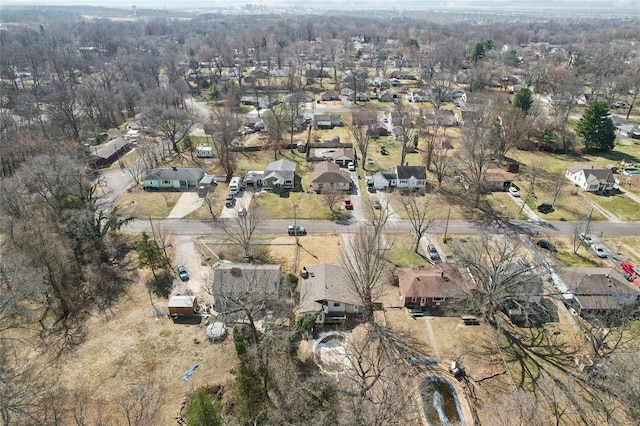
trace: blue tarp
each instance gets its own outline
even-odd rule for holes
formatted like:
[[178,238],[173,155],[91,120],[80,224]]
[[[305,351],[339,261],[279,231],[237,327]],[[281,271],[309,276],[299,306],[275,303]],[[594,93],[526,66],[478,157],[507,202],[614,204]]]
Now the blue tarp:
[[189,378],[196,370],[199,366],[199,364],[195,364],[195,365],[190,368],[190,369],[186,371],[183,377],[183,382],[187,382]]

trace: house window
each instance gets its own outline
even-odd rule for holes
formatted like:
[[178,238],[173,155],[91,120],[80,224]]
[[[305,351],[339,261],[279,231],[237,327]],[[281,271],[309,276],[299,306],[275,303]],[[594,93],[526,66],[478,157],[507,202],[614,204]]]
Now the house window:
[[426,304],[426,298],[424,297],[423,296],[420,300],[420,306],[425,306]]
[[411,299],[411,302],[415,303],[417,301],[417,297],[413,296]]
[[339,307],[342,305],[339,303],[334,302],[333,305],[335,307]]
[[292,181],[290,180],[285,180],[285,185],[291,185],[292,183]]
[[163,180],[163,184],[171,184],[171,181],[169,180]]
[[353,311],[355,312],[359,312],[359,306],[355,305],[353,307]]
[[443,297],[436,297],[432,298],[432,300],[434,303],[441,303],[445,301],[445,298]]

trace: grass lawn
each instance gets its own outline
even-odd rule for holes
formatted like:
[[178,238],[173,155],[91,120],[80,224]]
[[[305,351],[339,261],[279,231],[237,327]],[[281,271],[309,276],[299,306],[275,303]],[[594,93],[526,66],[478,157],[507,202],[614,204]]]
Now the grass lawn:
[[586,197],[612,213],[622,220],[635,221],[640,220],[640,205],[625,195],[619,194],[607,196],[605,195],[599,195],[588,193],[584,193]]
[[488,204],[492,211],[502,218],[510,220],[526,220],[527,218],[526,214],[521,213],[521,207],[517,204],[512,196],[507,192],[494,192],[494,193],[487,195],[484,199]]
[[[415,266],[428,268],[426,267],[433,267],[424,257],[414,252],[415,240],[414,235],[409,238],[388,238],[388,243],[392,246],[387,254],[387,258],[397,267],[411,267]],[[419,247],[419,253],[422,253],[422,249]]]
[[570,267],[603,267],[608,266],[608,263],[592,254],[587,248],[582,245],[579,247],[576,254],[573,253],[573,239],[569,236],[556,236],[552,238],[548,238],[557,248],[556,259],[561,266]]
[[262,192],[256,194],[256,200],[268,213],[269,217],[281,219],[294,219],[294,205],[296,210],[298,219],[306,220],[311,219],[329,219],[330,211],[323,203],[321,196],[312,191],[311,193],[303,192],[292,192],[281,194]]
[[125,192],[117,199],[117,205],[121,207],[123,216],[132,216],[143,219],[148,218],[160,219],[166,217],[171,211],[182,194],[181,192],[148,192],[140,190],[129,192]]

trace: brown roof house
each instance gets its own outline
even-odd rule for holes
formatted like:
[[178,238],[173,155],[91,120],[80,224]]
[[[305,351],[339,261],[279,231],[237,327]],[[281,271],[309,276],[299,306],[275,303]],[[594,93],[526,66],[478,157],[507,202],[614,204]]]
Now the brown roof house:
[[[514,174],[498,168],[490,168],[485,171],[483,177],[483,186],[486,191],[507,191],[512,184],[515,178]],[[469,189],[471,183],[475,180],[468,170],[462,170],[460,173],[462,177],[462,182],[466,189]]]
[[566,169],[565,176],[568,179],[577,186],[585,191],[592,192],[602,192],[612,190],[615,183],[615,178],[611,170],[606,168],[597,168],[592,164],[579,164]]
[[458,268],[450,264],[442,264],[436,268],[424,269],[415,267],[411,268],[400,268],[397,272],[401,294],[401,299],[405,307],[425,309],[428,308],[439,308],[458,300],[462,299],[468,292],[469,288]]
[[131,141],[120,136],[115,138],[108,142],[107,142],[100,146],[91,147],[91,153],[95,158],[95,164],[99,167],[107,167],[131,149]]
[[624,277],[614,268],[586,267],[578,268],[560,268],[556,270],[558,276],[573,295],[572,304],[578,313],[611,311],[620,309],[626,306],[632,306],[637,302],[640,291],[626,281]]
[[348,171],[342,169],[335,163],[327,161],[323,161],[315,164],[311,177],[311,185],[316,192],[320,192],[325,188],[336,188],[345,191],[349,191],[353,182]]
[[362,310],[362,304],[358,298],[348,287],[346,275],[342,267],[330,264],[321,264],[305,267],[302,271],[302,279],[300,295],[300,303],[298,311],[300,315],[309,315],[318,312],[317,323],[337,323],[346,321],[348,317],[359,314]]
[[355,156],[354,152],[350,149],[344,148],[337,148],[332,154],[332,161],[341,166],[347,166],[351,162],[355,162]]

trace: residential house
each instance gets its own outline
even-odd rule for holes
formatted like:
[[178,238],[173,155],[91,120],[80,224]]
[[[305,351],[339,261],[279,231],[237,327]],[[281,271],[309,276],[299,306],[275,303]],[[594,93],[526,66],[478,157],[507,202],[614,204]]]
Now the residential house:
[[281,159],[268,164],[261,179],[263,187],[277,191],[293,189],[295,186],[295,177],[296,163],[285,159]]
[[337,164],[327,161],[323,161],[315,164],[311,177],[311,185],[316,192],[319,192],[327,188],[335,188],[344,191],[349,191],[353,182],[348,171],[340,168]]
[[201,168],[181,168],[174,167],[170,168],[163,168],[153,169],[143,178],[143,188],[146,190],[154,189],[161,190],[188,190],[193,188],[197,188],[200,181],[204,176],[204,170]]
[[577,186],[586,191],[591,192],[600,192],[609,191],[613,189],[615,182],[615,178],[611,170],[604,168],[597,168],[592,164],[579,164],[566,169],[565,176],[568,179]]
[[323,92],[320,96],[320,100],[323,101],[339,101],[340,99],[340,94],[338,91],[332,90],[328,90],[330,91]]
[[304,103],[313,102],[314,98],[311,96],[307,94],[303,93],[294,93],[285,97],[285,101],[291,103]]
[[384,90],[378,93],[377,97],[380,102],[393,102],[393,101],[398,99],[398,94],[396,93],[397,92]]
[[404,70],[393,70],[387,73],[387,77],[391,79],[408,80],[415,80],[417,79],[416,75],[412,72],[411,72]]
[[461,299],[467,294],[467,286],[458,268],[450,264],[445,263],[433,268],[425,269],[416,267],[406,268],[398,268],[397,273],[402,302],[405,307],[415,309],[419,308],[423,309],[444,307],[446,305]]
[[107,167],[131,149],[131,141],[126,139],[123,137],[117,137],[99,146],[95,146],[91,148],[91,153],[95,158],[95,164],[99,167]]
[[313,119],[316,126],[320,129],[331,129],[337,126],[341,126],[342,124],[341,120],[340,115],[336,114],[332,114],[314,114]]
[[635,174],[637,175],[632,175],[628,180],[629,185],[630,185],[636,188],[640,189],[640,174]]
[[397,176],[395,172],[376,172],[371,178],[367,184],[377,190],[383,190],[392,188],[397,186]]
[[617,310],[625,306],[631,306],[637,303],[640,290],[628,283],[622,274],[614,268],[606,267],[581,267],[577,268],[562,268],[556,269],[556,274],[572,294],[573,298],[570,302],[578,313],[590,313]]
[[427,178],[425,166],[396,166],[395,171],[397,178],[396,186],[399,188],[424,189],[426,185]]
[[428,111],[423,117],[423,120],[425,124],[432,126],[436,125],[440,126],[449,127],[453,126],[457,124],[454,111],[450,110],[434,110],[436,109]]
[[317,323],[337,323],[346,321],[349,317],[359,314],[362,310],[362,303],[355,293],[349,289],[348,280],[342,267],[330,264],[321,264],[305,267],[302,271],[302,280],[300,294],[299,314],[308,316],[318,312]]
[[221,263],[215,269],[210,290],[214,297],[216,310],[221,313],[232,313],[247,307],[252,310],[259,309],[267,309],[269,305],[280,300],[281,269],[280,265],[270,264],[228,263]]
[[264,171],[248,171],[243,179],[243,183],[245,187],[257,187],[262,186],[262,179],[264,175]]
[[354,152],[350,149],[344,148],[337,148],[332,154],[332,161],[340,166],[345,167],[350,163],[355,161],[355,156]]
[[350,101],[359,102],[366,102],[370,101],[370,97],[365,93],[361,92],[357,92],[347,95],[347,99]]
[[487,169],[484,175],[484,186],[486,190],[491,191],[507,191],[512,184],[515,179],[515,175],[514,174],[499,168],[491,168]]

